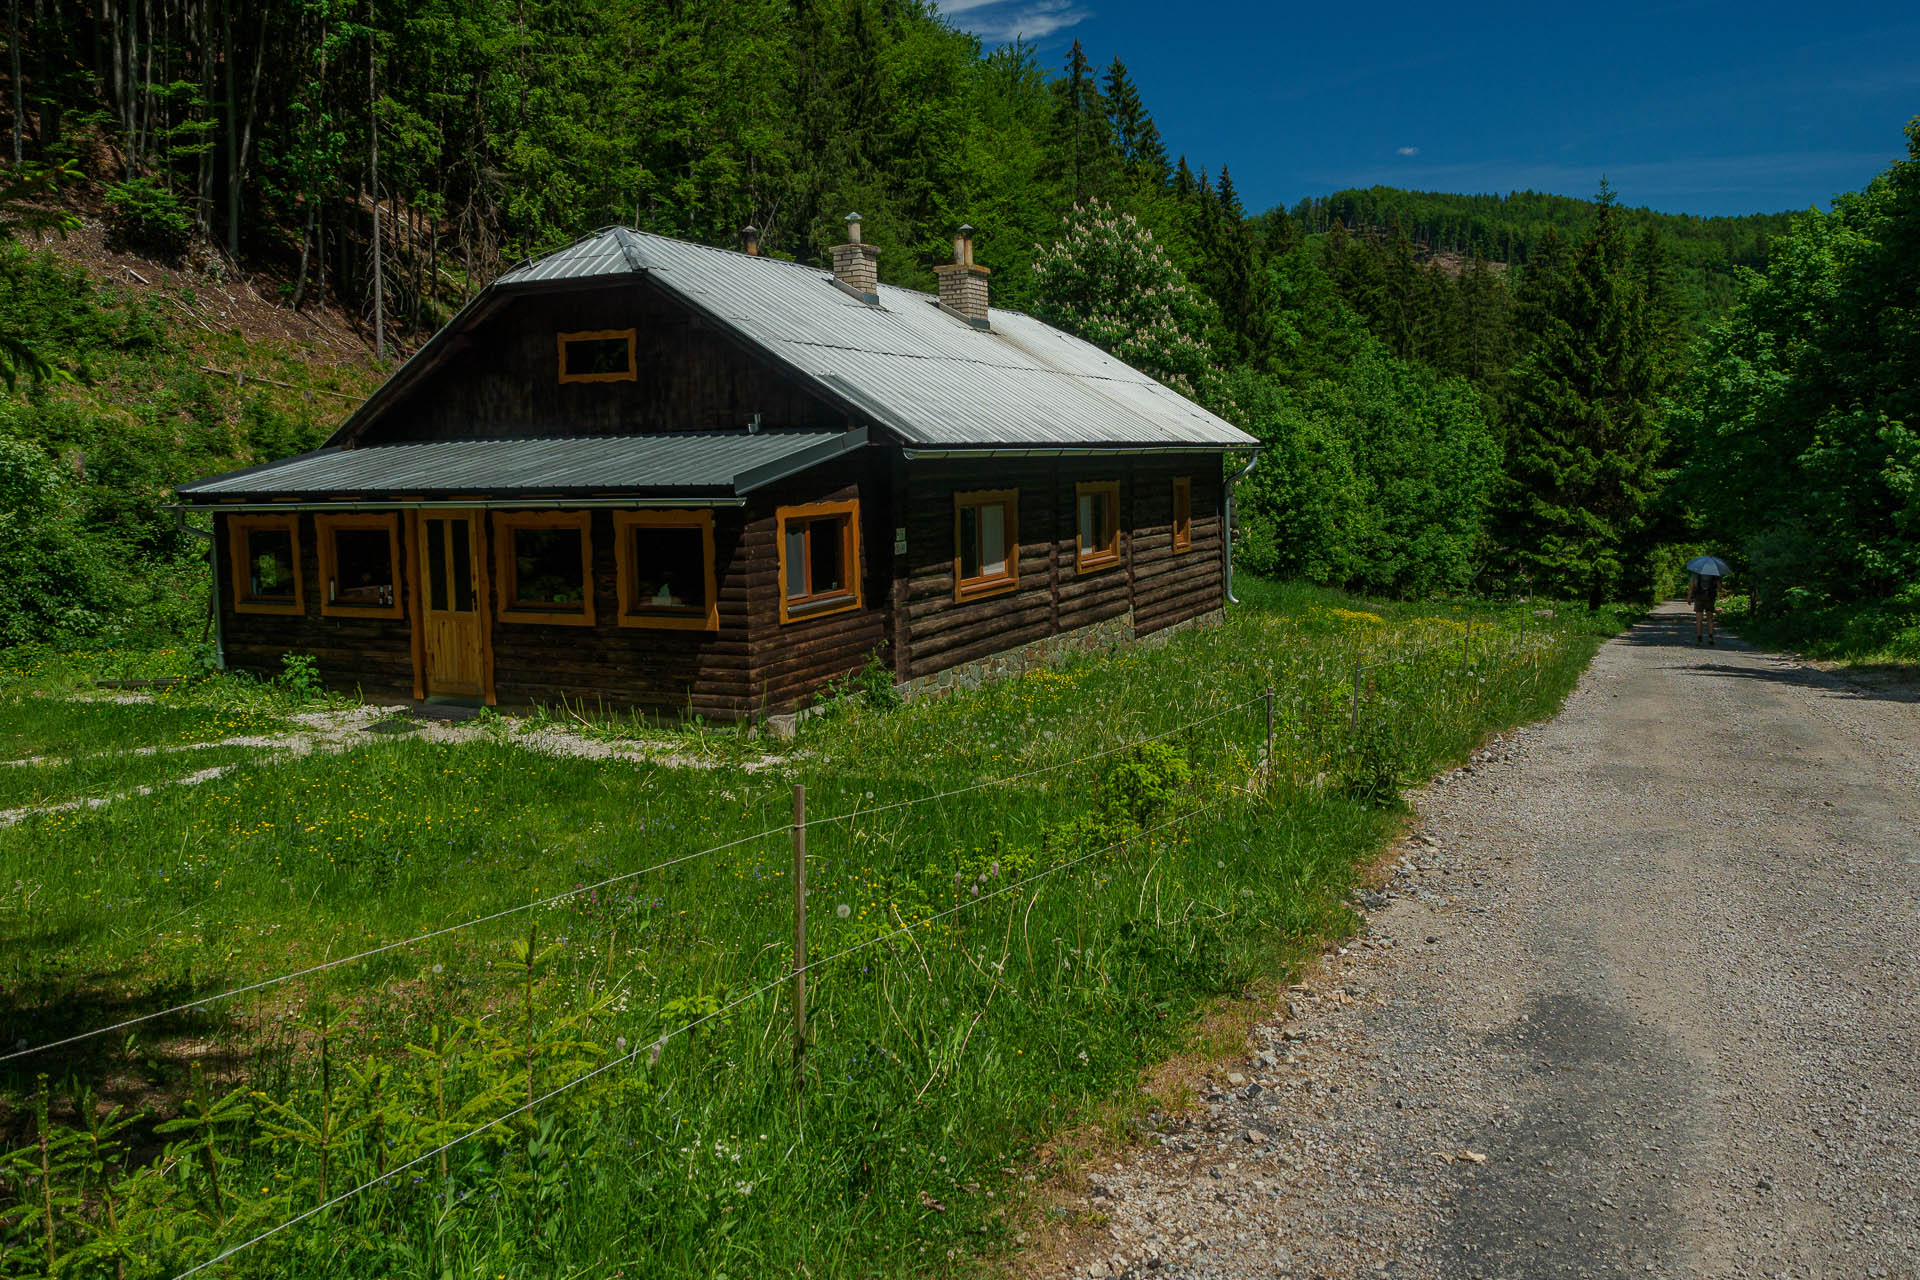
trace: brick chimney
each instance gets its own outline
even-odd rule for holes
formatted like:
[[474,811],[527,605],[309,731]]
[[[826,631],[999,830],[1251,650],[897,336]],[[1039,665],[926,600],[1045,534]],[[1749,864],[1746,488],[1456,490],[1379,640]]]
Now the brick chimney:
[[832,248],[833,274],[841,285],[870,305],[878,305],[877,282],[877,247],[863,243],[861,237],[861,216],[856,212],[846,215],[848,241]]
[[756,226],[749,224],[741,229],[740,234],[743,251],[749,256],[758,256],[760,247],[759,243],[760,233]]
[[941,307],[977,328],[989,328],[989,304],[988,269],[975,263],[973,251],[974,228],[963,224],[956,232],[954,242],[955,262],[935,267],[939,281],[939,294]]

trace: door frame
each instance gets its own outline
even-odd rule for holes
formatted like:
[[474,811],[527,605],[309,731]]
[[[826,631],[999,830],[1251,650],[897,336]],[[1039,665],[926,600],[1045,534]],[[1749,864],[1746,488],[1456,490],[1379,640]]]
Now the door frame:
[[[481,696],[488,707],[497,705],[492,638],[491,582],[485,511],[477,505],[471,508],[436,509],[430,514],[444,518],[464,514],[469,523],[473,562],[476,622],[480,639]],[[423,510],[416,508],[406,511],[405,526],[406,553],[409,566],[409,617],[414,699],[419,702],[429,696],[425,642],[425,585],[424,536],[421,526]]]

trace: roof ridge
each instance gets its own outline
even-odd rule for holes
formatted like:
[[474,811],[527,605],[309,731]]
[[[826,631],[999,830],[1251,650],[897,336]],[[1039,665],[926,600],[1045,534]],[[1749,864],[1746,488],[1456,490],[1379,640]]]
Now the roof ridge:
[[975,365],[985,368],[1024,373],[1039,373],[1074,379],[1095,380],[1133,386],[1164,385],[1144,373],[1118,361],[1113,361],[1127,371],[1136,375],[1134,379],[1121,378],[1107,373],[1070,371],[1043,365],[1027,365],[992,361],[975,357],[941,353],[929,354],[907,351],[893,351],[842,343],[796,338],[777,337],[772,340],[788,345],[814,347],[825,350],[846,351],[889,358],[919,360]]

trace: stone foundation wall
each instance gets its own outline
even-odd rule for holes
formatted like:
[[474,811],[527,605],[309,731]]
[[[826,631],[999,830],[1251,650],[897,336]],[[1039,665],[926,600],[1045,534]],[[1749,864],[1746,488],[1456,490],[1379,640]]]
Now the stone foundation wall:
[[1217,608],[1206,613],[1194,616],[1169,625],[1140,638],[1142,644],[1151,646],[1163,643],[1186,630],[1214,626],[1224,621],[1225,613],[1224,608]]

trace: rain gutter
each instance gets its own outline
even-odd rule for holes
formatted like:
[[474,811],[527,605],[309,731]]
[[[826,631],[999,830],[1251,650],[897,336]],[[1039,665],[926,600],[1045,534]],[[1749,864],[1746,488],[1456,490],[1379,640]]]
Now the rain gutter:
[[1226,487],[1224,545],[1226,560],[1226,600],[1233,604],[1241,603],[1233,591],[1233,542],[1235,506],[1235,487],[1255,469],[1260,455],[1256,452],[1244,468],[1229,480]]
[[219,604],[219,570],[214,532],[190,526],[186,521],[187,507],[177,505],[173,507],[175,527],[180,531],[203,540],[207,544],[210,566],[210,607],[216,667],[226,671],[224,648],[224,631]]
[[1045,458],[1079,456],[1110,456],[1215,453],[1229,453],[1257,447],[1258,445],[1193,442],[1162,445],[1046,446],[931,449],[908,447],[902,450],[907,461],[997,458]]
[[746,499],[735,497],[695,497],[660,499],[629,497],[605,498],[578,498],[557,496],[522,499],[485,499],[481,498],[328,500],[311,498],[182,501],[171,506],[175,511],[229,512],[306,511],[340,512],[455,509],[540,510],[596,508],[732,508],[746,506]]

